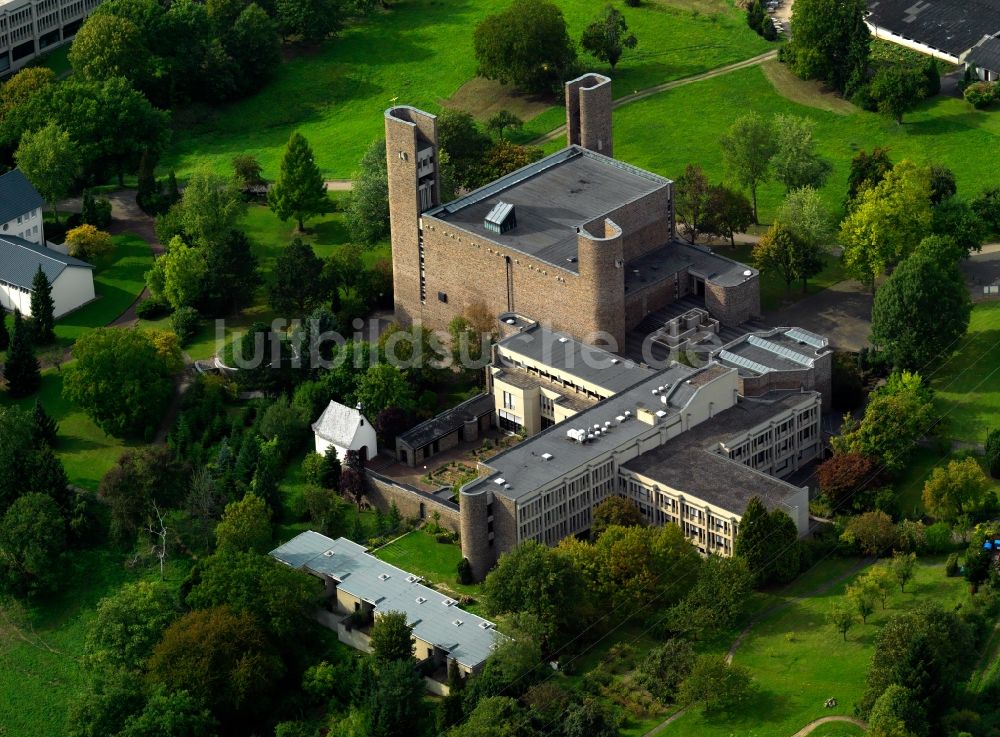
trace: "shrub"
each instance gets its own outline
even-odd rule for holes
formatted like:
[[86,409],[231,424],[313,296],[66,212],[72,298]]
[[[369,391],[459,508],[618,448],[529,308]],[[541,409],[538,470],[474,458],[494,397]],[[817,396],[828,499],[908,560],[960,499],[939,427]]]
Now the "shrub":
[[925,529],[925,549],[928,553],[935,554],[940,554],[948,551],[952,546],[952,531],[946,522],[936,522]]
[[964,93],[964,98],[968,102],[975,108],[979,109],[985,107],[997,100],[997,84],[988,82],[977,82],[966,86]]
[[459,584],[466,585],[473,583],[473,574],[471,565],[467,558],[462,557],[457,566],[457,580]]
[[174,311],[170,318],[171,328],[181,341],[181,345],[186,345],[188,341],[192,338],[197,331],[201,319],[199,313],[193,307],[185,306]]
[[1000,429],[994,429],[989,432],[986,439],[985,450],[987,469],[990,475],[994,478],[1000,478]]
[[91,225],[99,229],[104,229],[111,223],[112,217],[112,206],[109,200],[103,197],[99,197],[95,198],[89,191],[85,191],[83,197],[82,210],[80,214],[80,223]]
[[306,480],[309,484],[317,486],[322,486],[324,457],[317,453],[313,452],[306,455],[303,461],[303,473]]
[[945,568],[946,577],[954,577],[959,575],[958,555],[957,553],[953,553],[948,556]]
[[150,297],[139,302],[135,310],[137,317],[146,320],[156,320],[169,314],[171,309],[169,305],[164,299],[156,297]]

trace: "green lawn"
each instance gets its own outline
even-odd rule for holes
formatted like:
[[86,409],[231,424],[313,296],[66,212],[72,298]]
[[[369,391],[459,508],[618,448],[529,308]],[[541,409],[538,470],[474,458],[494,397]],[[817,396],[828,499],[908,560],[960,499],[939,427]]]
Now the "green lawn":
[[14,404],[30,409],[37,398],[48,412],[59,424],[56,454],[61,459],[71,483],[86,489],[96,490],[101,479],[129,444],[107,435],[80,409],[62,396],[63,372],[52,369],[43,372],[41,389],[36,395],[17,401],[11,400],[5,392],[0,392],[0,406]]
[[43,66],[49,68],[55,73],[57,77],[62,77],[71,73],[72,69],[68,59],[68,55],[71,44],[67,43],[39,57],[31,63],[32,66]]
[[[904,594],[894,592],[886,611],[878,610],[865,625],[858,624],[850,630],[846,643],[825,618],[831,605],[843,592],[846,584],[842,583],[823,594],[805,599],[755,625],[735,655],[734,662],[749,668],[758,686],[758,693],[738,714],[707,718],[697,709],[691,710],[663,731],[662,735],[697,735],[701,737],[726,737],[737,734],[759,737],[787,737],[811,721],[832,714],[852,715],[854,702],[861,696],[877,630],[892,614],[932,601],[949,610],[967,597],[967,587],[962,579],[945,577],[942,559],[923,559],[918,564],[915,577]],[[839,701],[837,708],[826,709],[823,702],[832,696]],[[822,563],[814,572],[821,575]]]
[[145,283],[145,273],[151,268],[153,259],[149,245],[142,239],[130,233],[113,237],[115,248],[111,254],[95,263],[94,285],[97,300],[59,319],[56,325],[57,340],[63,345],[69,345],[85,332],[94,328],[102,327],[115,320],[128,309],[143,290]]
[[[475,74],[472,31],[479,20],[507,5],[476,0],[400,0],[389,10],[347,27],[339,37],[316,52],[304,52],[282,64],[264,90],[250,98],[225,107],[192,109],[176,115],[173,146],[161,162],[163,169],[175,169],[182,177],[203,163],[228,174],[232,157],[243,152],[257,156],[267,177],[276,176],[281,152],[292,131],[298,130],[312,142],[320,167],[331,177],[350,177],[367,145],[383,134],[383,111],[397,101],[435,111]],[[626,53],[613,75],[617,97],[666,81],[692,75],[758,54],[774,47],[748,28],[743,15],[726,0],[648,0],[639,8],[625,8],[625,17],[640,43],[636,51]],[[603,10],[606,0],[556,0],[566,17],[571,37],[578,39],[585,25]],[[549,112],[543,132],[562,121],[561,111]],[[583,55],[585,67],[607,73],[607,66]]]
[[956,353],[933,374],[932,384],[937,391],[938,401],[947,418],[946,433],[949,438],[976,444],[984,443],[986,434],[990,429],[1000,426],[1000,302],[975,304],[968,332],[961,342]]
[[[765,270],[761,274],[760,292],[762,309],[774,310],[799,300],[806,296],[823,290],[847,278],[844,268],[839,258],[826,253],[823,257],[825,264],[823,270],[815,277],[808,282],[807,291],[803,291],[800,283],[794,283],[789,290],[781,278],[775,273]],[[719,253],[746,264],[752,264],[752,245],[745,244],[734,247],[726,245],[717,245],[712,248]]]
[[457,566],[462,557],[461,548],[455,543],[439,543],[428,531],[416,530],[374,551],[376,556],[391,564],[420,576],[430,583],[464,594],[475,596],[481,592],[480,585],[463,585],[456,582]]
[[[58,596],[24,610],[16,606],[0,606],[0,735],[12,737],[60,737],[65,734],[67,712],[70,700],[84,687],[85,679],[79,663],[87,627],[93,618],[97,601],[119,589],[125,582],[158,577],[158,570],[151,567],[129,570],[125,568],[126,554],[98,550],[77,551],[68,560],[64,587]],[[188,573],[189,563],[180,559],[168,563],[166,576],[169,583],[177,587]]]
[[[833,174],[821,193],[829,206],[838,212],[845,194],[849,162],[858,150],[881,146],[888,147],[894,160],[909,158],[920,162],[937,161],[954,169],[960,193],[971,195],[984,188],[1000,183],[994,160],[981,152],[995,149],[1000,131],[1000,114],[973,110],[962,100],[938,97],[926,102],[908,116],[901,127],[877,115],[862,111],[843,114],[796,103],[780,95],[760,68],[753,67],[668,91],[617,109],[614,115],[615,157],[675,179],[689,162],[702,165],[713,182],[724,178],[719,138],[736,117],[752,109],[764,115],[787,112],[816,121],[815,136],[820,152],[833,163]],[[772,182],[760,189],[761,220],[768,223],[784,194],[782,185]],[[560,147],[561,141],[546,145],[546,151]]]

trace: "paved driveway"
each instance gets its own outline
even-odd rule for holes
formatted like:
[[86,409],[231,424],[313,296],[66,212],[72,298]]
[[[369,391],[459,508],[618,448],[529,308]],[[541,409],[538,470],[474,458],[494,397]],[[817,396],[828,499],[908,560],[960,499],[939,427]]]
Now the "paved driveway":
[[846,280],[818,293],[809,296],[787,307],[765,313],[763,322],[777,326],[798,326],[826,336],[836,350],[857,351],[868,345],[871,309],[873,298],[867,289],[857,281]]

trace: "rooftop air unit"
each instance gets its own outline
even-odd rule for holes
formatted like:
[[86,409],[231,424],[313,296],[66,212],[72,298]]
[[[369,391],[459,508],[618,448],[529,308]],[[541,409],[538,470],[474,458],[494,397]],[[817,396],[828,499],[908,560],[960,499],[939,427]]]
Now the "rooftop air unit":
[[541,458],[545,461],[551,460],[554,456],[550,453],[545,453],[541,454]]
[[508,232],[516,227],[516,217],[514,205],[500,201],[489,211],[484,220],[484,226],[486,230],[496,234],[503,234]]

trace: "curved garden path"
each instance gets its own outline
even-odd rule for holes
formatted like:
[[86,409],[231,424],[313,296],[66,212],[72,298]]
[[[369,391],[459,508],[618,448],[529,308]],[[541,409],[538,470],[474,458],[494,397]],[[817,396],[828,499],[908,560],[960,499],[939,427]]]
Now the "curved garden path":
[[811,722],[790,737],[804,737],[823,724],[834,722],[844,722],[853,724],[865,730],[867,729],[867,723],[862,720],[855,717],[840,715],[833,715],[820,718]]
[[[750,622],[739,632],[725,655],[726,662],[731,663],[736,652],[746,639],[753,628],[761,622],[804,600],[824,593],[845,580],[855,575],[875,560],[870,558],[864,558],[843,573],[806,592],[787,599],[763,611],[751,618]],[[815,720],[791,737],[803,737],[821,724],[831,721],[848,721],[865,728],[865,724],[860,720],[847,716],[832,715]],[[643,737],[654,737],[687,712],[689,707],[683,707],[643,735]]]

